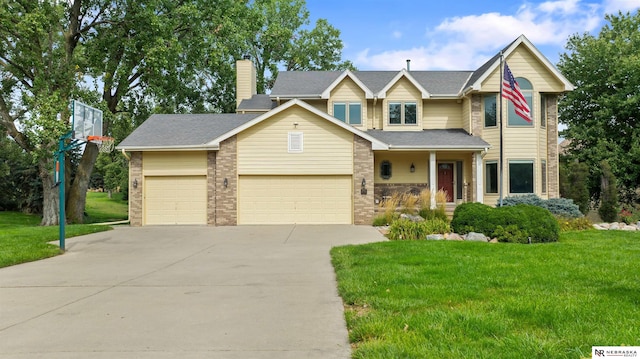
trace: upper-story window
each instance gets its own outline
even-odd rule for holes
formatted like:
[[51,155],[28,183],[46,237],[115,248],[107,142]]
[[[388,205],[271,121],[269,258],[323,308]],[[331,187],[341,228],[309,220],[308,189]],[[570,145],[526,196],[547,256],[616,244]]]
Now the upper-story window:
[[417,124],[417,106],[416,102],[389,102],[389,124],[402,124],[413,125]]
[[497,126],[496,94],[488,94],[484,96],[483,102],[484,106],[484,127],[493,127]]
[[346,123],[353,125],[362,125],[362,106],[360,102],[337,102],[333,104],[333,116],[338,119]]
[[[531,118],[534,119],[533,102],[533,87],[530,81],[519,76],[516,80],[525,99],[531,111]],[[514,104],[510,101],[508,101],[508,125],[511,126],[528,127],[532,127],[534,121],[529,122],[517,114],[516,115]]]

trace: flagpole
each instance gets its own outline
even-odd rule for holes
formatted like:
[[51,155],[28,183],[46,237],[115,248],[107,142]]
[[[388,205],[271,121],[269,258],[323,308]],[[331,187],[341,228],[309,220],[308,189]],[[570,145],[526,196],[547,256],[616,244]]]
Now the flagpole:
[[503,103],[502,99],[503,91],[503,80],[504,76],[503,63],[504,60],[502,50],[500,53],[500,69],[499,80],[500,88],[499,99],[500,97],[499,106],[499,119],[500,117],[499,126],[499,143],[500,141],[499,162],[499,206],[502,207],[503,205],[503,141]]

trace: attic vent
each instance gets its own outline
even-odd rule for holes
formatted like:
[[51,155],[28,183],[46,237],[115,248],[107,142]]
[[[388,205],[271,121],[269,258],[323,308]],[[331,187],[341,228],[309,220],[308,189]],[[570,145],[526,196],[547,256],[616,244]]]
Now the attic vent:
[[303,133],[301,132],[288,132],[288,152],[291,153],[302,153],[303,151]]

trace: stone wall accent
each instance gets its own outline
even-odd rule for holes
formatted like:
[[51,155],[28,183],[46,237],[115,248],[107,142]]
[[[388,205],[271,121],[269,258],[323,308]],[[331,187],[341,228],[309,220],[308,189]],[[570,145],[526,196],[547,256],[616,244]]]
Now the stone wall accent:
[[207,224],[212,225],[216,224],[216,183],[215,179],[216,161],[216,151],[209,151],[207,154]]
[[[143,218],[143,211],[142,207],[143,197],[144,180],[142,176],[142,152],[132,152],[131,155],[129,165],[129,218],[131,226],[142,226]],[[137,188],[134,188],[133,183],[135,179],[138,184]]]
[[375,194],[375,202],[380,203],[384,197],[393,195],[395,193],[401,193],[399,194],[408,193],[419,194],[423,190],[429,188],[428,183],[376,183],[374,188]]
[[[374,169],[374,156],[371,143],[358,135],[354,135],[353,156],[354,176],[353,174],[354,218],[354,224],[363,225],[370,225],[373,221],[375,209],[374,196]],[[366,183],[367,194],[361,194],[363,177]]]
[[[215,225],[237,225],[237,192],[238,188],[237,161],[237,138],[234,136],[220,143],[220,148],[216,156],[215,173]],[[224,179],[227,178],[227,187],[224,186]]]
[[475,136],[481,137],[483,133],[483,123],[482,102],[483,98],[481,94],[472,94],[471,97],[471,134]]
[[558,145],[558,96],[546,95],[547,102],[546,106],[547,110],[547,153],[548,197],[551,198],[559,198],[559,168]]

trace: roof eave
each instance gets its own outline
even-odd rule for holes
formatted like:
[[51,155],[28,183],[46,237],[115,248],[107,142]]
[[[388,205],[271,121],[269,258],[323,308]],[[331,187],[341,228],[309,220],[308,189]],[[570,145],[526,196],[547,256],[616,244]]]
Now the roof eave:
[[118,150],[123,150],[132,152],[139,151],[168,151],[166,150],[175,151],[191,151],[214,150],[218,150],[220,146],[216,145],[173,145],[171,146],[116,146],[115,149]]
[[398,145],[389,145],[389,150],[418,150],[422,151],[429,150],[436,150],[459,151],[467,151],[472,150],[479,151],[488,150],[492,145],[482,146],[475,146],[477,145],[469,146],[457,146],[453,147],[444,145],[442,146],[420,146]]

